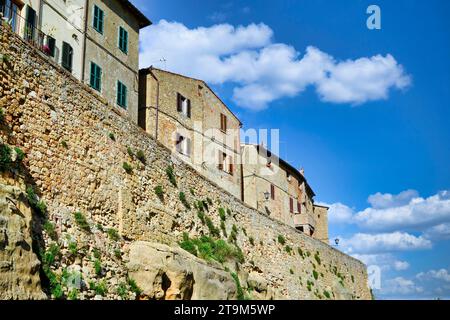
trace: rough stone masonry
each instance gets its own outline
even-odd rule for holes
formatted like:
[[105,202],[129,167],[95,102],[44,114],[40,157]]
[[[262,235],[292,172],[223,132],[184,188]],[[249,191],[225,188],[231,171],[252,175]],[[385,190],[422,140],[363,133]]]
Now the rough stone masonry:
[[[239,200],[173,157],[167,149],[153,140],[142,130],[127,119],[127,115],[109,105],[91,90],[2,26],[0,30],[0,107],[4,113],[0,137],[3,145],[20,148],[26,153],[21,168],[2,174],[0,190],[0,298],[147,299],[234,299],[244,296],[253,299],[371,299],[366,270],[363,263],[270,218],[248,207]],[[212,230],[219,230],[215,237],[227,241],[227,235],[234,234],[234,246],[243,252],[243,261],[226,260],[222,262],[191,254],[179,247],[184,233],[194,240],[210,234]],[[31,187],[36,194],[36,199],[46,204],[46,215],[35,218],[37,227],[30,227],[30,218],[26,204],[17,204],[25,214],[22,222],[16,217],[17,213],[5,199],[28,194]],[[15,249],[21,243],[28,243],[28,254],[22,255]],[[206,223],[199,217],[200,203],[205,204]],[[23,242],[10,244],[15,232],[21,233]],[[176,186],[169,181],[167,170],[171,165]],[[74,286],[70,284],[71,275],[78,280]],[[18,268],[30,261],[32,268]],[[30,281],[15,281],[26,276]],[[226,210],[225,217],[218,212]],[[41,269],[39,278],[36,269]]]

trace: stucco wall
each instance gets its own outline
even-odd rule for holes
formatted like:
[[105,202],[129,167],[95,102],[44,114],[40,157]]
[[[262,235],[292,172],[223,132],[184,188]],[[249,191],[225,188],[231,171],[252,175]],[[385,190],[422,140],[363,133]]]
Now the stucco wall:
[[[176,246],[184,231],[193,236],[208,233],[208,229],[198,219],[192,204],[194,200],[210,199],[212,203],[207,214],[215,225],[219,226],[218,208],[229,208],[231,213],[226,219],[226,227],[229,232],[233,224],[238,228],[237,243],[243,250],[245,261],[240,267],[241,282],[246,285],[257,277],[270,287],[276,299],[324,299],[327,295],[332,299],[370,299],[365,266],[361,262],[270,218],[247,206],[238,199],[204,177],[175,157],[165,148],[113,107],[106,104],[99,96],[55,65],[46,62],[42,55],[11,34],[5,34],[1,27],[0,53],[9,57],[0,70],[0,106],[5,112],[5,120],[11,131],[1,131],[1,138],[22,148],[26,154],[24,164],[34,181],[38,193],[47,204],[50,220],[64,213],[82,211],[89,220],[109,228],[117,228],[127,241],[152,241]],[[170,185],[165,170],[173,162],[178,187]],[[144,151],[145,164],[127,154],[127,147]],[[179,199],[180,190],[185,193],[192,209],[186,209]],[[165,192],[164,201],[159,200],[153,189],[160,184]],[[133,171],[130,175],[121,167],[124,161],[132,165]],[[285,240],[285,244],[279,243],[280,236]],[[254,297],[258,297],[258,291],[253,291]],[[114,134],[115,140],[110,138],[110,133]]]

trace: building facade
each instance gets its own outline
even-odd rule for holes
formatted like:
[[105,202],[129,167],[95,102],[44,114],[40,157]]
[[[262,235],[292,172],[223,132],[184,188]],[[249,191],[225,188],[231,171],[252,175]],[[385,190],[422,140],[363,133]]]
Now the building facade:
[[204,81],[169,72],[154,68],[142,69],[140,73],[139,125],[157,140],[174,152],[178,158],[191,165],[194,169],[238,198],[242,198],[241,172],[240,159],[240,134],[241,122],[211,89]]
[[314,193],[304,176],[303,170],[299,171],[282,159],[273,154],[261,145],[242,144],[242,159],[244,202],[250,206],[312,237],[328,243],[328,219],[327,214],[328,208],[314,204]]
[[124,110],[131,120],[137,123],[138,119],[139,53],[139,30],[148,26],[152,23],[135,7],[128,0],[68,0],[64,1],[54,0],[0,0],[0,8],[4,20],[8,21],[15,32],[21,35],[23,39],[33,44],[82,82],[90,86],[106,99],[109,104]]

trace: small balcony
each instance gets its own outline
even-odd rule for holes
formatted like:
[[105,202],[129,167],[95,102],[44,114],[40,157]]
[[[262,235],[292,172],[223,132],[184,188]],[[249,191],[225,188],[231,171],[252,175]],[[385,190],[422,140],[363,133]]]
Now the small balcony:
[[295,214],[294,217],[294,221],[295,227],[307,225],[309,225],[314,228],[316,227],[316,221],[313,215],[307,213],[304,213],[300,214]]

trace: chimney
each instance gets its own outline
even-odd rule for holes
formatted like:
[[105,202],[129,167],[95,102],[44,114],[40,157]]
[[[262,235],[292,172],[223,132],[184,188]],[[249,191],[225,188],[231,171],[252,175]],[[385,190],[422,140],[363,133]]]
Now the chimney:
[[305,176],[305,171],[303,167],[302,169],[301,167],[300,172],[302,175],[303,176]]

